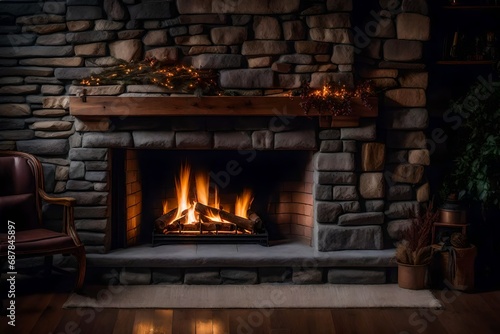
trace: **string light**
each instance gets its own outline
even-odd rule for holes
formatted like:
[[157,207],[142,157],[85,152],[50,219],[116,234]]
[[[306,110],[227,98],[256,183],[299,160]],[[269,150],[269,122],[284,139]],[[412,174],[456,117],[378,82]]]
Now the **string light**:
[[301,86],[300,90],[291,93],[291,96],[300,96],[302,100],[300,104],[305,114],[309,113],[311,109],[315,109],[320,113],[328,113],[334,116],[343,116],[351,114],[352,110],[352,100],[355,98],[359,98],[366,107],[371,108],[368,97],[373,95],[373,85],[371,81],[366,81],[353,88],[349,88],[344,85],[329,83],[318,89],[311,89],[311,88],[308,82],[303,82]]

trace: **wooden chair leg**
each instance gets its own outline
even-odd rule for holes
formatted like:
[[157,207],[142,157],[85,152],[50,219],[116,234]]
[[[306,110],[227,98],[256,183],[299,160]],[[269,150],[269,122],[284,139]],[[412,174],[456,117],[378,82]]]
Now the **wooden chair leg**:
[[86,257],[85,250],[83,246],[80,246],[77,251],[75,255],[77,259],[78,265],[78,273],[77,280],[75,288],[75,290],[79,291],[82,289],[84,282],[86,271]]

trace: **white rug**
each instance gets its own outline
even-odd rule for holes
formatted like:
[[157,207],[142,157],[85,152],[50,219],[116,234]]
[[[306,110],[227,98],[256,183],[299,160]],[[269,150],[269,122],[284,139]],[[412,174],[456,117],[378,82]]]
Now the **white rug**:
[[115,286],[98,292],[96,298],[91,298],[73,293],[62,307],[67,308],[83,307],[100,308],[165,308],[169,309],[182,308],[317,308],[442,308],[441,303],[427,290],[409,290],[399,288],[397,284],[370,285],[336,285],[332,284],[316,285],[286,285],[261,284],[257,285],[174,285]]

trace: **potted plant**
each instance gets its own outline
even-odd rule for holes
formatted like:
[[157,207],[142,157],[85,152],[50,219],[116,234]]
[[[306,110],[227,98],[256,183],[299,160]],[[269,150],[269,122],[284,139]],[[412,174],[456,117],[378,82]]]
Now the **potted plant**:
[[426,288],[427,269],[432,260],[433,250],[431,246],[431,238],[432,226],[438,219],[439,213],[433,209],[433,204],[431,201],[425,210],[418,213],[411,221],[409,228],[404,232],[402,242],[397,246],[396,253],[396,258],[398,266],[398,285],[403,288],[416,290]]
[[467,222],[470,226],[467,233],[468,238],[478,247],[478,270],[482,273],[478,276],[485,279],[485,283],[494,283],[500,279],[500,270],[496,264],[500,255],[500,246],[494,237],[500,233],[500,92],[500,81],[493,81],[489,78],[473,85],[465,95],[451,104],[450,119],[456,120],[451,127],[456,131],[449,136],[455,135],[458,139],[453,148],[455,157],[452,165],[444,181],[441,192],[443,198],[452,193],[457,193],[460,201],[465,204],[468,210]]

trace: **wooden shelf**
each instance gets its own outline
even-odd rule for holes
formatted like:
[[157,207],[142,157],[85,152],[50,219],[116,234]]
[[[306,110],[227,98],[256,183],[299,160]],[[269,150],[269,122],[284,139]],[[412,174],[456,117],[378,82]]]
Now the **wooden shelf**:
[[[312,109],[306,116],[300,106],[301,98],[282,96],[277,97],[255,96],[219,96],[195,97],[191,96],[161,97],[128,97],[106,96],[86,96],[84,100],[80,97],[70,97],[70,114],[83,119],[100,119],[108,117],[131,116],[139,116],[143,117],[152,116],[269,116],[316,117],[321,118],[322,124],[326,126],[324,122],[324,114],[320,115]],[[353,100],[353,111],[351,115],[334,117],[326,116],[331,118],[330,125],[336,127],[356,126],[361,117],[376,117],[378,113],[378,97],[372,97],[368,99],[372,108],[366,108],[360,99]]]
[[436,61],[436,64],[441,65],[491,65],[495,63],[495,61],[491,60],[472,61],[462,60],[439,60],[441,61]]
[[449,10],[450,9],[469,10],[496,9],[500,9],[500,5],[450,5],[448,6],[443,6],[443,9]]

